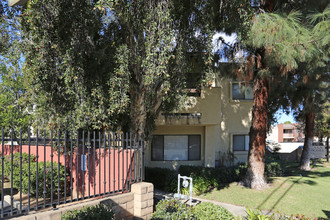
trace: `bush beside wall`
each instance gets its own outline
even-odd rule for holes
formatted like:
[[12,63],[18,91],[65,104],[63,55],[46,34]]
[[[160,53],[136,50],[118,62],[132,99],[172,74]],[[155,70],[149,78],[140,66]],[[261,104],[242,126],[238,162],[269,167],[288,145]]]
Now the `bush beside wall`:
[[222,207],[209,202],[202,202],[194,207],[193,212],[196,219],[203,220],[216,220],[220,219],[225,220],[230,220],[234,219],[234,217],[232,213],[231,213],[226,209]]
[[185,204],[184,204],[177,200],[173,199],[168,199],[170,200],[162,200],[157,204],[156,209],[151,218],[153,220],[173,219],[194,219],[194,215],[191,207],[190,207]]
[[206,202],[201,203],[193,207],[189,207],[188,205],[184,204],[177,200],[173,199],[163,200],[158,203],[156,207],[156,210],[153,214],[151,220],[172,219],[185,219],[208,220],[216,220],[220,219],[225,220],[231,220],[235,218],[229,211],[222,207]]
[[[164,168],[150,168],[146,167],[146,181],[153,183],[156,189],[158,189],[170,192],[177,192],[177,179],[178,173],[184,176],[188,176],[193,178],[194,193],[198,195],[218,186],[231,183],[232,182],[237,182],[241,181],[244,177],[246,173],[247,169],[247,163],[243,163],[245,164],[240,164],[234,167],[223,167],[213,168],[198,166],[191,166],[183,165],[179,167],[178,171],[176,171]],[[269,160],[265,165],[265,174],[267,177],[282,176],[283,174],[283,170],[280,162],[275,160]],[[188,188],[182,190],[183,193],[188,193]]]
[[145,170],[145,180],[146,182],[150,182],[154,184],[154,188],[162,190],[169,192],[173,192],[177,190],[177,173],[176,171],[165,168],[154,168],[146,167]]
[[[45,196],[49,198],[51,194],[51,171],[53,170],[53,195],[57,196],[57,189],[59,188],[62,193],[64,192],[64,188],[65,182],[69,186],[68,180],[64,177],[65,171],[65,167],[53,161],[53,169],[52,168],[51,162],[46,162],[46,169],[44,170],[45,165],[43,161],[38,161],[38,170],[37,167],[36,158],[33,154],[29,156],[27,153],[22,153],[22,171],[20,168],[20,153],[18,152],[13,155],[13,169],[11,169],[11,155],[5,156],[4,163],[4,176],[10,179],[13,173],[13,187],[19,190],[20,188],[20,184],[22,184],[22,193],[28,193],[29,181],[29,169],[30,171],[30,192],[32,196],[36,195],[36,187],[38,182],[38,197],[43,197],[44,185],[45,182]],[[2,164],[0,162],[0,173],[2,169]],[[20,172],[22,172],[22,180],[21,182]],[[38,179],[37,176],[37,169],[38,171]],[[60,172],[58,174],[58,167]],[[67,190],[69,189],[67,186]]]
[[112,209],[107,206],[103,205],[104,204],[100,204],[98,205],[87,207],[85,207],[79,210],[75,210],[66,212],[62,217],[61,219],[66,220],[77,220],[75,219],[84,220],[108,220],[114,219],[114,213]]

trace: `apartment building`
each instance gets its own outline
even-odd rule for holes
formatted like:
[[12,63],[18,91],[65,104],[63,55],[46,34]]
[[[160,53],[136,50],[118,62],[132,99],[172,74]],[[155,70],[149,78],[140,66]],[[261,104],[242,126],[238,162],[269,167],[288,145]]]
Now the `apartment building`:
[[248,134],[252,118],[252,103],[253,95],[251,87],[239,82],[233,82],[227,79],[217,79],[210,88],[203,88],[196,92],[195,96],[190,96],[185,105],[180,111],[167,114],[163,113],[159,116],[156,122],[156,129],[153,133],[153,139],[146,153],[146,166],[151,167],[162,167],[176,169],[181,165],[196,165],[208,167],[213,167],[226,164],[242,162],[246,162],[248,153],[249,142],[249,138]]
[[285,124],[281,123],[283,124],[279,124],[276,126],[271,128],[271,129],[267,137],[267,141],[270,142],[274,143],[293,142],[303,142],[304,140],[304,134],[300,124],[296,123],[289,124]]

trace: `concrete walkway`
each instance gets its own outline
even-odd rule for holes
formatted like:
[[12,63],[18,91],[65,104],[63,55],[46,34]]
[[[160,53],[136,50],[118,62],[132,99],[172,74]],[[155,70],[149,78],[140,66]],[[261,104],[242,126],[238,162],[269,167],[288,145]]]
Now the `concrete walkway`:
[[[225,208],[235,216],[238,217],[246,217],[247,215],[247,211],[245,207],[216,201],[212,200],[203,199],[203,198],[192,197],[192,205],[195,205],[200,203],[201,202],[209,202],[220,206]],[[160,200],[162,199],[166,199],[173,198],[174,193],[167,193],[163,191],[155,189],[154,192],[154,197]],[[269,211],[264,211],[266,210],[262,211],[263,214],[269,215],[273,214]],[[183,200],[188,204],[189,204],[189,200]]]
[[194,200],[198,200],[202,202],[210,202],[216,205],[218,205],[222,207],[227,209],[230,212],[237,217],[242,217],[247,216],[247,212],[245,207],[234,205],[226,203],[210,200],[199,198],[197,198],[193,197]]

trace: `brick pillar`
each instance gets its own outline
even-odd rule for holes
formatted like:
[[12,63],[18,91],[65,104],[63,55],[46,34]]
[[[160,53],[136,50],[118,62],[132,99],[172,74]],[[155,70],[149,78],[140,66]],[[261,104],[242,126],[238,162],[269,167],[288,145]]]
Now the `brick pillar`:
[[134,218],[137,219],[146,219],[146,220],[150,219],[153,212],[153,200],[154,188],[152,183],[142,182],[138,183],[136,183],[131,186],[131,192],[134,193]]

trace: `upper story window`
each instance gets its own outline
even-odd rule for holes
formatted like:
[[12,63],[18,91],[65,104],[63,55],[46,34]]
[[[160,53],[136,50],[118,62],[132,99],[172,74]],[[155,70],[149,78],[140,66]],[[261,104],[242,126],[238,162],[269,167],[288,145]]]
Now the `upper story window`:
[[283,129],[283,133],[289,134],[293,133],[293,129]]
[[233,135],[233,151],[248,151],[249,149],[249,135]]
[[232,85],[232,99],[235,100],[253,100],[253,91],[251,85],[243,83],[235,82],[233,82]]

